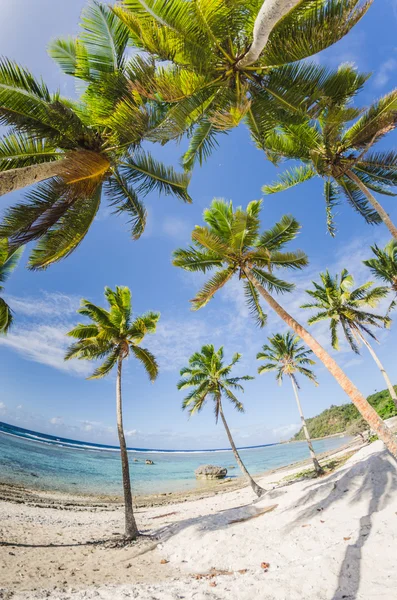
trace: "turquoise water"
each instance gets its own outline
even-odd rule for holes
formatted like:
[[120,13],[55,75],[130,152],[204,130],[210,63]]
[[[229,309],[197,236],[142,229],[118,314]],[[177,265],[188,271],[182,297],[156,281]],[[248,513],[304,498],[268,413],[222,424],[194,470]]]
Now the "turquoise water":
[[[2,482],[19,483],[35,488],[73,492],[118,495],[122,493],[120,457],[116,448],[63,439],[25,430],[0,423],[0,477]],[[240,473],[232,452],[228,450],[183,452],[147,450],[143,451],[129,450],[131,477],[135,494],[161,493],[191,489],[205,485],[195,480],[194,471],[201,464],[212,464],[228,468],[228,476],[239,477]],[[291,444],[277,444],[240,450],[241,457],[252,474],[258,474],[270,469],[290,464],[310,457],[305,441]],[[339,437],[314,442],[315,450],[319,453],[336,448],[347,442],[349,438]],[[154,465],[145,465],[146,458],[154,461]]]

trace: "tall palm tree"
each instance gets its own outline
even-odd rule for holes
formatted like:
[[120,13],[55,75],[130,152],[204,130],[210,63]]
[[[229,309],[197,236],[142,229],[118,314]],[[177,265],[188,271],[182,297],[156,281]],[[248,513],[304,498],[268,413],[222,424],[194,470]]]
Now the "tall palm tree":
[[[0,293],[5,289],[1,284],[5,283],[17,265],[23,251],[23,247],[16,250],[10,250],[8,240],[4,239],[0,239]],[[10,307],[4,299],[0,297],[0,334],[4,334],[7,333],[13,322],[13,315]]]
[[105,297],[109,306],[108,310],[98,306],[86,300],[82,300],[78,313],[89,318],[91,322],[87,324],[79,324],[67,334],[78,340],[70,346],[65,355],[65,361],[74,358],[93,361],[105,359],[103,363],[96,368],[89,379],[97,379],[108,375],[117,365],[116,390],[117,427],[120,447],[125,508],[125,539],[134,540],[139,535],[133,511],[132,497],[128,456],[123,427],[122,402],[122,389],[121,382],[123,361],[131,355],[141,362],[151,381],[155,380],[158,374],[158,366],[155,358],[150,351],[140,346],[145,336],[155,332],[160,315],[155,312],[149,312],[132,319],[131,293],[128,287],[117,287],[114,291],[107,287],[105,289]]
[[150,138],[156,141],[180,136],[188,130],[191,141],[183,160],[184,166],[190,170],[196,161],[202,162],[217,144],[218,135],[235,127],[242,121],[246,122],[254,139],[262,139],[264,129],[269,131],[277,125],[280,119],[293,118],[301,121],[320,99],[331,92],[338,95],[337,75],[329,76],[327,69],[301,61],[328,47],[346,35],[367,11],[371,3],[358,0],[265,0],[262,7],[262,0],[201,0],[162,2],[155,0],[124,0],[113,9],[129,31],[131,45],[152,57],[143,69],[141,78],[133,80],[132,85],[140,95],[169,103],[172,107],[164,116],[164,120],[153,128]]
[[362,262],[369,267],[372,273],[381,280],[389,284],[390,288],[389,288],[394,294],[394,298],[388,309],[387,314],[395,307],[397,295],[397,240],[393,239],[388,242],[383,250],[376,245],[370,247],[375,257]]
[[339,351],[338,326],[342,327],[345,336],[351,348],[355,353],[359,353],[358,343],[362,342],[366,347],[383,375],[392,398],[397,408],[397,396],[386,371],[368,340],[366,336],[378,341],[370,327],[390,326],[390,321],[389,317],[370,312],[366,309],[375,307],[388,295],[388,287],[373,287],[373,282],[368,282],[353,290],[354,279],[345,268],[339,276],[332,277],[328,271],[320,273],[321,283],[312,282],[315,290],[305,290],[314,300],[314,302],[304,304],[301,308],[318,309],[317,313],[307,320],[310,325],[323,320],[330,320],[330,329],[332,346]]
[[266,136],[263,145],[271,159],[277,163],[282,159],[299,160],[301,164],[283,172],[275,183],[262,187],[266,194],[280,192],[317,176],[324,180],[324,193],[328,231],[334,236],[336,231],[332,210],[339,204],[341,195],[345,197],[349,204],[371,224],[384,223],[388,228],[392,236],[397,239],[397,229],[385,210],[374,196],[373,192],[389,196],[395,195],[393,189],[397,184],[397,153],[393,151],[375,151],[373,146],[394,129],[397,122],[397,89],[393,90],[365,109],[357,108],[351,105],[352,99],[362,87],[362,82],[358,82],[356,90],[349,79],[346,83],[346,94],[343,103],[327,98],[316,119],[299,124],[279,128]]
[[174,252],[174,265],[193,272],[206,272],[215,269],[215,273],[205,284],[192,301],[193,309],[199,309],[207,304],[214,294],[236,275],[242,281],[248,305],[260,326],[264,326],[266,318],[259,300],[259,294],[277,314],[309,347],[330,372],[355,405],[361,414],[384,442],[391,453],[397,458],[397,440],[376,412],[327,351],[280,305],[272,294],[276,292],[287,292],[293,289],[293,285],[276,277],[273,271],[277,269],[302,269],[307,263],[307,256],[302,251],[288,252],[282,251],[285,245],[296,237],[300,228],[299,224],[292,216],[285,216],[271,229],[260,233],[260,219],[261,201],[250,201],[245,211],[240,207],[234,210],[232,204],[221,200],[214,200],[210,208],[204,211],[205,226],[196,226],[192,233],[193,245],[186,249],[179,249]]
[[276,371],[276,378],[281,386],[284,375],[290,378],[298,408],[304,433],[309,449],[312,461],[317,475],[323,474],[323,470],[319,463],[314,450],[302,409],[298,392],[299,386],[296,375],[299,374],[306,376],[318,386],[316,378],[312,370],[306,367],[309,365],[314,365],[315,361],[308,357],[313,353],[300,344],[300,338],[289,332],[285,334],[278,334],[268,338],[269,344],[263,345],[262,351],[257,354],[257,359],[270,361],[258,368],[258,373],[261,374],[271,371]]
[[141,197],[153,191],[173,195],[186,202],[192,201],[187,192],[189,173],[179,173],[157,161],[140,146],[146,133],[163,114],[157,109],[126,85],[140,64],[128,59],[124,56],[129,32],[106,4],[94,4],[89,7],[90,24],[86,23],[83,37],[76,46],[66,41],[58,51],[58,63],[62,51],[76,67],[68,72],[75,77],[85,79],[88,85],[78,101],[65,100],[58,93],[51,93],[45,83],[14,62],[6,59],[0,60],[0,123],[11,129],[0,141],[0,195],[35,183],[26,200],[8,209],[0,226],[0,236],[9,238],[12,248],[33,240],[39,240],[37,247],[33,250],[29,264],[30,268],[44,268],[73,251],[85,236],[97,212],[104,192],[116,213],[124,213],[129,220],[133,239],[137,239],[143,232],[147,215]]
[[222,402],[222,396],[226,397],[240,413],[245,411],[243,405],[237,398],[232,390],[244,391],[240,382],[255,379],[247,375],[240,377],[230,377],[231,370],[241,357],[239,353],[235,353],[230,364],[225,365],[223,347],[216,352],[213,345],[204,345],[200,351],[193,354],[189,360],[189,366],[181,369],[180,373],[182,378],[177,385],[179,390],[193,387],[193,389],[184,400],[182,406],[183,410],[189,408],[190,415],[200,412],[209,398],[214,402],[216,424],[220,415],[230,444],[238,465],[255,493],[259,498],[265,491],[253,479],[246,468],[238,452],[224,414]]

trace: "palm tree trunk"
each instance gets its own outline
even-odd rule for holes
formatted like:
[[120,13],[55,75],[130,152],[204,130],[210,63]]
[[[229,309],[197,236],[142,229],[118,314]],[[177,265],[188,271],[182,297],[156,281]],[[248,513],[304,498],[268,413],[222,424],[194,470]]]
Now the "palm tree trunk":
[[275,25],[294,7],[302,1],[300,0],[264,0],[261,8],[255,20],[253,32],[253,41],[248,51],[237,63],[237,68],[242,69],[256,62],[265,46],[268,40],[270,34]]
[[34,184],[39,182],[56,176],[60,174],[63,167],[67,165],[68,159],[64,158],[59,160],[42,163],[35,165],[13,169],[6,171],[0,172],[0,196]]
[[358,332],[358,336],[362,341],[369,351],[375,362],[382,374],[384,378],[391,397],[397,409],[397,396],[393,386],[388,376],[388,375],[379,359],[374,350],[370,344],[360,332]]
[[221,400],[219,400],[219,410],[223,424],[225,428],[233,453],[238,464],[245,477],[249,482],[253,490],[258,497],[261,497],[267,491],[262,488],[254,481],[241,459],[233,439],[224,415]]
[[123,427],[122,406],[121,376],[122,372],[122,358],[119,358],[117,371],[116,388],[117,416],[117,425],[120,449],[122,468],[122,474],[124,494],[125,510],[125,538],[129,540],[135,540],[139,534],[133,511],[132,497],[128,456],[124,433]]
[[324,472],[317,459],[308,430],[305,418],[304,417],[302,409],[300,402],[298,391],[296,383],[293,377],[290,375],[292,385],[294,392],[298,408],[300,415],[302,426],[304,433],[309,449],[312,461],[317,475],[322,475]]
[[376,200],[369,190],[363,183],[355,173],[350,170],[346,172],[347,177],[355,183],[363,193],[366,197],[369,202],[375,210],[379,215],[382,220],[389,230],[393,238],[397,239],[397,227],[393,223],[388,214],[383,208],[380,203]]
[[326,351],[312,336],[312,335],[281,307],[278,303],[260,284],[251,271],[247,269],[245,272],[247,277],[253,284],[257,290],[264,299],[280,317],[296,334],[300,336],[333,376],[357,408],[362,416],[385,444],[390,453],[397,459],[397,439],[361,393],[349,379],[333,358]]

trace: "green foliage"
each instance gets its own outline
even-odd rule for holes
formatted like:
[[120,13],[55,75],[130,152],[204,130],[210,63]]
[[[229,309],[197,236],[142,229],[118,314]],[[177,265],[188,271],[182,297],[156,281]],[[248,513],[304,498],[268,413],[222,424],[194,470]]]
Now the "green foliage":
[[224,133],[245,121],[257,142],[264,131],[272,130],[280,120],[305,120],[308,111],[322,102],[325,95],[332,95],[333,89],[322,67],[302,61],[338,41],[362,18],[371,3],[358,0],[302,0],[273,28],[264,52],[255,64],[244,67],[239,61],[248,51],[252,41],[254,23],[262,3],[258,0],[174,0],[170,2],[151,0],[144,3],[137,0],[124,0],[113,9],[129,32],[131,44],[138,50],[146,52],[155,59],[155,69],[145,71],[145,78],[131,79],[131,85],[144,97],[162,101],[171,105],[163,121],[152,130],[152,139],[178,138],[187,131],[192,141],[183,158],[184,168],[191,169],[195,163],[204,161],[216,146],[218,133]]
[[354,176],[358,177],[368,190],[385,195],[395,195],[393,188],[397,185],[396,169],[397,157],[394,151],[372,152],[374,144],[395,128],[397,109],[397,89],[391,92],[365,110],[352,106],[352,101],[361,89],[368,76],[358,75],[352,67],[342,65],[334,77],[330,76],[322,85],[328,90],[309,121],[284,124],[280,121],[277,128],[269,128],[259,121],[255,139],[257,144],[264,149],[270,159],[277,164],[284,160],[300,161],[301,164],[281,174],[276,182],[263,186],[263,191],[268,194],[284,191],[317,175],[324,180],[324,192],[328,233],[334,236],[336,232],[333,213],[342,196],[369,224],[379,224],[381,219],[355,181]]
[[[338,406],[334,405],[312,418],[306,419],[310,437],[313,438],[319,438],[334,434],[347,432],[349,427],[360,421],[361,417],[360,413],[354,405],[350,403]],[[397,409],[390,395],[389,391],[387,389],[370,395],[367,399],[369,403],[377,412],[382,419],[386,419],[397,415]],[[305,440],[303,429],[302,429],[292,438],[295,440]],[[397,386],[395,388],[397,392]]]
[[128,29],[109,6],[91,1],[83,12],[80,39],[54,40],[49,51],[65,73],[86,82],[79,100],[72,102],[50,92],[45,84],[17,64],[6,59],[0,60],[0,124],[9,126],[10,130],[0,141],[0,172],[58,160],[57,177],[35,186],[24,201],[8,208],[0,227],[0,236],[7,236],[13,248],[32,240],[39,240],[27,266],[34,269],[43,269],[74,251],[83,239],[95,216],[104,194],[115,209],[114,213],[127,215],[133,239],[140,238],[146,223],[146,212],[141,199],[153,191],[174,196],[186,202],[191,202],[187,189],[190,177],[186,172],[178,173],[162,164],[140,149],[141,144],[158,121],[163,119],[162,103],[156,105],[131,88],[131,78],[142,77],[153,68],[151,61],[137,58],[127,60]]
[[339,350],[338,328],[341,327],[346,338],[352,350],[359,354],[359,341],[364,339],[364,333],[376,340],[371,328],[387,327],[391,325],[389,317],[369,312],[368,308],[375,308],[388,294],[388,287],[373,287],[373,282],[368,282],[353,290],[354,279],[344,268],[339,276],[332,277],[328,271],[320,274],[321,283],[312,282],[315,289],[306,291],[314,301],[302,305],[302,308],[313,309],[319,311],[308,319],[309,325],[325,320],[329,320],[332,346]]
[[260,374],[272,371],[276,371],[276,378],[280,385],[284,376],[289,376],[293,378],[298,388],[299,386],[296,379],[296,375],[300,374],[305,376],[316,384],[318,383],[312,370],[306,367],[308,365],[313,366],[316,362],[311,359],[312,351],[300,344],[301,339],[290,331],[285,334],[277,334],[268,338],[268,344],[263,345],[262,350],[257,355],[256,359],[269,361],[258,367],[258,373]]
[[94,371],[89,379],[100,378],[110,373],[114,366],[127,358],[132,353],[143,365],[149,377],[153,381],[158,376],[158,366],[155,358],[151,352],[140,345],[146,335],[155,333],[157,323],[160,317],[159,313],[149,312],[132,320],[131,292],[128,287],[121,287],[117,286],[115,290],[105,287],[105,297],[108,303],[109,309],[107,310],[83,299],[78,313],[89,318],[91,322],[87,324],[80,323],[67,334],[78,341],[70,345],[65,355],[65,360],[75,358],[94,361],[106,359]]
[[[23,247],[16,249],[10,248],[9,243],[7,239],[0,239],[0,292],[4,291],[4,286],[2,284],[6,282],[16,267],[23,251]],[[4,334],[7,333],[11,326],[13,321],[13,316],[11,308],[4,299],[0,297],[0,334]]]
[[227,202],[221,199],[214,199],[210,208],[204,211],[205,226],[196,226],[192,233],[193,245],[186,249],[179,249],[174,252],[174,265],[193,272],[200,271],[205,273],[215,269],[215,273],[204,285],[192,301],[194,311],[198,310],[207,304],[221,288],[235,276],[243,280],[245,297],[250,313],[261,328],[266,322],[266,316],[260,304],[258,292],[248,275],[251,273],[262,286],[271,292],[285,293],[292,290],[294,286],[274,275],[275,269],[284,269],[301,270],[307,263],[307,257],[302,251],[288,252],[282,251],[285,245],[296,237],[301,226],[293,217],[286,215],[271,229],[260,234],[260,222],[259,218],[262,201],[251,201],[245,210],[241,207],[234,208],[232,202]]
[[222,346],[216,352],[213,345],[204,345],[200,351],[193,354],[189,360],[189,366],[181,369],[180,374],[182,378],[177,385],[178,390],[193,388],[183,401],[182,408],[189,409],[189,414],[192,415],[201,411],[208,399],[213,400],[216,423],[222,409],[221,402],[222,396],[228,398],[239,412],[244,412],[243,404],[237,399],[232,390],[244,391],[240,382],[255,379],[247,375],[240,377],[230,377],[231,370],[241,357],[238,353],[234,355],[230,364],[225,365],[223,360],[224,355]]

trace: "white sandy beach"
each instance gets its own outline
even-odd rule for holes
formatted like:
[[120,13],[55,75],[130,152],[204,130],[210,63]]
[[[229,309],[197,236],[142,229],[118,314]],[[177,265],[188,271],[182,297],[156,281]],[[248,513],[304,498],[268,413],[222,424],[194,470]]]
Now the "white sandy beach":
[[[138,510],[137,517],[141,530],[150,536],[127,548],[113,548],[111,543],[93,545],[88,542],[111,539],[123,529],[123,514],[120,508],[88,510],[84,509],[61,510],[2,501],[0,505],[1,566],[0,571],[0,598],[18,600],[50,598],[61,600],[72,599],[120,600],[126,598],[153,600],[199,600],[207,598],[235,600],[340,600],[392,600],[396,598],[397,576],[395,561],[397,546],[397,470],[395,461],[384,451],[382,442],[378,441],[359,450],[337,471],[319,480],[303,480],[278,487],[257,502],[250,488],[217,494],[203,499]],[[265,476],[261,481],[262,486],[272,487],[286,475],[286,470],[282,474]],[[238,521],[256,515],[254,519]]]

